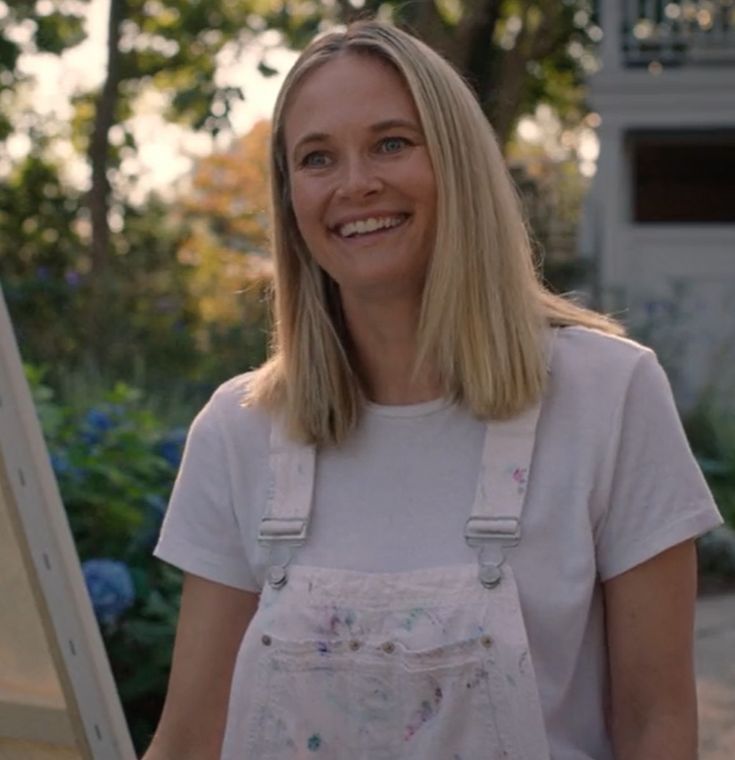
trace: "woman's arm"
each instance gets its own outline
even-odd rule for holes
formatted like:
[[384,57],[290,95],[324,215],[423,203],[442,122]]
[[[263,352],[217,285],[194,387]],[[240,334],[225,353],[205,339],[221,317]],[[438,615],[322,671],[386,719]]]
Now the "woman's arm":
[[142,760],[219,760],[225,724],[233,668],[241,640],[257,606],[258,595],[206,580],[192,574],[185,574],[172,666],[167,695],[161,719],[152,743]]
[[607,581],[604,585],[612,696],[611,728],[616,760],[697,760],[697,711],[693,653],[694,614],[696,594],[696,554],[693,540],[688,540]]

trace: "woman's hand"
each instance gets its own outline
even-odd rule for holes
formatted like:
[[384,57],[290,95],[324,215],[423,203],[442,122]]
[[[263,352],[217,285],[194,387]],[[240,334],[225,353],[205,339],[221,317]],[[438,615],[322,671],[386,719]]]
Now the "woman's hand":
[[217,583],[185,573],[181,605],[167,695],[161,719],[152,743],[142,760],[219,760],[225,725],[233,669],[241,640],[257,607],[258,595]]
[[612,697],[611,712],[611,728],[616,760],[697,760],[697,708],[693,657],[694,617],[696,594],[696,551],[692,539],[667,550],[644,563],[609,580],[604,586]]

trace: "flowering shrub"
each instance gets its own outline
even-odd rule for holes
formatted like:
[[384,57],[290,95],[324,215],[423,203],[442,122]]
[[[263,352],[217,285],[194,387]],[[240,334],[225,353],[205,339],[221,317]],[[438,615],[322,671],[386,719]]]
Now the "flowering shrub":
[[107,625],[114,624],[124,612],[132,606],[135,600],[135,592],[131,574],[127,563],[110,559],[92,559],[82,562],[82,568],[86,585],[89,592],[95,613],[100,622]]
[[185,441],[185,429],[168,429],[144,405],[140,393],[120,383],[99,398],[90,398],[87,408],[75,408],[58,402],[37,369],[26,367],[28,377],[82,565],[83,572],[136,747],[140,752],[149,742],[159,716],[166,687],[178,608],[180,573],[151,556]]

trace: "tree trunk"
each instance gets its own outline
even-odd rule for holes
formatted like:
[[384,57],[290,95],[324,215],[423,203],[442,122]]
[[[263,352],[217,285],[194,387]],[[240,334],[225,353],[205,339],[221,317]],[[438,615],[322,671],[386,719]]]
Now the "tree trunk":
[[497,101],[497,93],[503,91],[498,81],[501,68],[499,51],[493,43],[496,27],[501,17],[503,0],[464,0],[462,15],[456,27],[450,30],[442,22],[434,0],[427,0],[416,4],[411,20],[413,28],[426,43],[446,56],[474,90],[485,112],[493,124],[497,108],[504,108],[504,103]]
[[453,61],[464,74],[473,87],[481,102],[484,103],[492,86],[496,61],[496,49],[493,42],[496,27],[500,19],[502,0],[466,0],[465,10],[456,32],[456,46]]
[[[454,62],[474,87],[482,107],[494,129],[500,146],[503,150],[511,136],[523,104],[527,77],[527,67],[530,61],[541,59],[552,52],[555,46],[563,40],[562,7],[558,0],[522,0],[515,11],[521,16],[522,26],[513,48],[504,50],[494,43],[495,29],[503,14],[503,0],[465,0],[465,13],[457,30],[457,56]],[[531,22],[532,14],[536,18]]]
[[107,174],[109,158],[109,131],[115,122],[116,109],[121,72],[119,47],[120,27],[126,11],[126,0],[110,0],[107,46],[108,60],[105,82],[96,102],[94,124],[89,149],[89,155],[92,172],[92,185],[87,202],[90,213],[92,230],[91,259],[93,281],[98,281],[105,276],[109,257],[109,244],[110,234],[108,220],[111,188]]
[[[541,60],[552,53],[557,46],[563,43],[566,34],[563,22],[563,5],[556,0],[524,0],[519,9],[522,25],[514,47],[501,55],[496,76],[496,91],[492,100],[488,102],[487,114],[494,126],[500,145],[505,146],[511,137],[522,108],[528,75],[527,71],[529,62]],[[536,16],[533,21],[532,14]]]
[[504,52],[500,58],[496,80],[496,85],[491,97],[484,103],[485,111],[494,127],[499,144],[504,148],[510,138],[514,127],[519,116],[527,73],[528,58],[523,48],[524,37],[523,30],[519,36],[515,47]]
[[[564,5],[558,0],[522,0],[515,5],[515,12],[522,17],[522,27],[514,47],[504,51],[494,41],[497,25],[509,12],[506,0],[462,0],[462,15],[456,27],[449,26],[441,16],[434,0],[416,0],[416,2],[396,4],[398,20],[404,23],[425,42],[446,57],[474,89],[484,111],[494,128],[502,150],[511,136],[524,101],[528,63],[550,54],[556,45],[562,42],[566,34],[562,19]],[[368,0],[362,10],[356,10],[349,0],[337,0],[340,10],[340,22],[347,23],[376,11],[380,0]],[[531,25],[531,15],[536,17]]]

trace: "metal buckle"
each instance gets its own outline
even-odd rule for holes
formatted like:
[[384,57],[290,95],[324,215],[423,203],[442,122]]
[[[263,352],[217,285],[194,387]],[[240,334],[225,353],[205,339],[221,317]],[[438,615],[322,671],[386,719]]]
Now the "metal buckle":
[[465,539],[468,546],[473,547],[481,546],[484,542],[498,542],[505,547],[514,547],[520,542],[521,534],[521,526],[519,518],[508,516],[486,517],[472,516],[465,522]]
[[268,582],[275,590],[279,590],[286,585],[288,578],[288,564],[282,565],[271,565],[268,569],[266,578]]
[[502,572],[501,565],[479,565],[478,570],[478,578],[483,587],[489,590],[495,588],[501,581],[503,576]]
[[266,577],[268,582],[275,590],[279,590],[286,585],[288,578],[288,567],[293,557],[295,549],[305,543],[307,528],[307,521],[302,518],[280,518],[264,517],[261,521],[258,536],[258,543],[269,548],[269,566]]
[[271,545],[275,543],[281,543],[296,546],[303,544],[306,540],[307,522],[304,518],[276,518],[264,517],[261,521],[258,536],[258,543],[262,545]]

